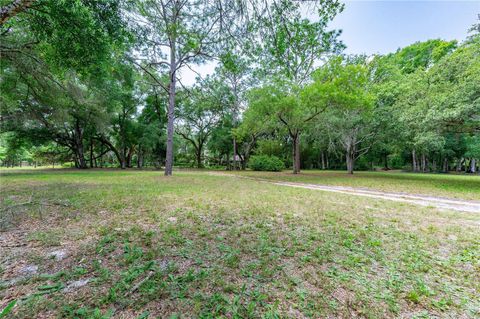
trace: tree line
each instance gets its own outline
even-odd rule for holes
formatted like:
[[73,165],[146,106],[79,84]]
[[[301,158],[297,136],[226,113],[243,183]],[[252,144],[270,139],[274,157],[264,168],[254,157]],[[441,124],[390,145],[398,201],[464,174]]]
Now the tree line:
[[[170,0],[92,1],[18,0],[0,2],[1,133],[0,159],[3,166],[18,165],[25,161],[32,165],[58,163],[82,168],[95,167],[164,167],[166,176],[172,174],[173,166],[216,167],[245,170],[252,156],[274,157],[297,173],[303,168],[346,169],[350,174],[356,169],[401,168],[419,172],[478,171],[480,156],[480,41],[478,25],[473,26],[467,39],[461,43],[437,39],[415,43],[390,54],[369,56],[344,54],[345,44],[338,39],[342,31],[329,29],[329,22],[345,8],[339,1],[320,1],[308,3],[309,9],[318,15],[310,21],[301,14],[306,5],[293,0],[263,1],[210,0],[206,1]],[[206,76],[199,73],[194,85],[182,84],[182,75],[207,62],[215,66],[214,72]]]

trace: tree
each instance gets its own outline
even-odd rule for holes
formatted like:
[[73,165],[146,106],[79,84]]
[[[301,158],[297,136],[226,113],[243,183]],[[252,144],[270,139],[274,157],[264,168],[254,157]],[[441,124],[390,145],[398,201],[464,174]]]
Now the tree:
[[[168,120],[167,129],[167,147],[165,169],[165,175],[172,175],[174,149],[173,151],[174,124],[177,83],[179,79],[178,74],[181,69],[186,67],[191,68],[191,64],[199,64],[215,55],[215,51],[223,37],[229,36],[232,24],[226,20],[238,19],[234,12],[238,6],[235,1],[227,0],[205,1],[175,0],[166,1],[152,0],[140,0],[136,2],[136,13],[143,18],[137,27],[143,28],[143,53],[145,62],[135,63],[151,77],[155,84],[162,88],[169,97],[168,101],[167,116]],[[166,79],[159,76],[163,71],[168,73]]]
[[0,8],[0,26],[4,24],[7,20],[24,11],[28,9],[33,4],[34,0],[15,0],[1,7]]
[[332,139],[339,143],[343,149],[345,156],[347,169],[348,173],[353,174],[354,167],[356,159],[367,152],[371,146],[371,143],[364,143],[375,134],[375,130],[371,125],[371,120],[374,97],[370,92],[369,73],[363,57],[356,57],[345,59],[340,57],[332,59],[323,66],[318,69],[313,76],[315,82],[309,87],[308,94],[313,94],[313,98],[317,96],[323,96],[329,106],[329,112],[319,119],[329,128]]
[[384,156],[396,148],[409,148],[411,153],[412,170],[416,171],[427,171],[427,154],[431,152],[439,152],[444,142],[441,129],[437,122],[427,115],[435,104],[436,95],[431,93],[433,89],[430,72],[431,68],[441,61],[455,49],[456,41],[429,40],[424,42],[418,42],[399,50],[395,53],[384,56],[376,56],[371,64],[373,88],[377,96],[373,119],[378,127],[383,127],[376,139],[377,143],[375,149]]
[[[232,101],[230,111],[232,115],[232,128],[238,127],[240,114],[242,110],[242,103],[244,99],[244,95],[248,87],[249,82],[248,75],[250,75],[250,68],[248,65],[248,60],[243,57],[242,55],[233,53],[233,47],[231,50],[221,56],[221,65],[217,70],[220,77],[229,88],[232,97]],[[235,135],[232,135],[233,153],[233,170],[237,170],[237,158],[238,154],[237,139]]]
[[202,161],[203,155],[203,150],[207,143],[210,136],[216,127],[222,120],[222,116],[227,107],[231,105],[233,98],[228,89],[219,82],[213,79],[208,79],[200,82],[198,86],[192,90],[185,92],[186,96],[180,101],[177,115],[178,121],[176,132],[194,147],[197,167],[200,168],[204,165]]
[[[328,53],[334,53],[343,49],[343,45],[337,40],[340,32],[335,30],[327,31],[327,25],[343,7],[338,1],[323,2],[318,9],[318,16],[315,22],[301,18],[300,3],[288,0],[278,2],[272,2],[268,8],[265,16],[260,19],[261,53],[259,57],[260,61],[260,69],[264,74],[277,79],[255,94],[261,99],[255,106],[264,109],[266,114],[274,114],[285,127],[290,137],[293,151],[293,174],[300,173],[300,135],[308,123],[323,110],[313,103],[305,105],[299,95],[303,88],[309,80],[316,63]],[[268,110],[264,107],[258,106],[269,100],[275,105],[275,110]]]
[[93,1],[67,1],[39,0],[30,6],[25,6],[1,26],[0,65],[3,75],[0,81],[2,89],[1,100],[5,106],[2,110],[2,131],[14,131],[19,136],[36,143],[48,143],[52,141],[70,150],[77,167],[86,168],[84,142],[91,137],[99,120],[105,119],[103,111],[94,97],[97,92],[91,84],[106,74],[113,50],[120,49],[125,38],[124,26],[120,18],[118,2],[109,0]]
[[[233,122],[232,117],[229,113],[224,113],[219,123],[214,128],[208,141],[207,145],[209,152],[213,157],[216,165],[223,165],[225,162],[228,170],[230,167],[230,155],[232,151],[232,143],[234,138],[233,133],[236,128],[233,127]],[[241,148],[237,148],[237,153],[240,153]],[[241,143],[236,145],[241,146]]]

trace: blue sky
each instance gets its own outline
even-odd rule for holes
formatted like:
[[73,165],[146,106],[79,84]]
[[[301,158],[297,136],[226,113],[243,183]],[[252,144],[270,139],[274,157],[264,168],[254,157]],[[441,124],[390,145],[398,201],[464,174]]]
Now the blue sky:
[[447,40],[464,40],[468,30],[475,22],[480,11],[480,0],[476,1],[397,1],[386,0],[382,1],[345,1],[345,10],[330,23],[333,28],[344,30],[341,38],[347,46],[346,52],[353,54],[365,53],[369,54],[393,52],[400,47],[404,47],[417,41],[422,41],[435,38],[439,38]]
[[[415,42],[438,38],[446,40],[464,40],[468,34],[468,29],[477,21],[477,17],[480,12],[480,0],[470,1],[443,1],[379,0],[375,1],[355,0],[344,1],[346,9],[331,22],[331,28],[344,30],[341,39],[347,46],[346,53],[351,54],[359,54],[390,53]],[[181,73],[182,83],[186,85],[192,85],[195,81],[196,74],[188,69],[183,69]],[[208,63],[194,68],[203,76],[214,71],[215,63]]]

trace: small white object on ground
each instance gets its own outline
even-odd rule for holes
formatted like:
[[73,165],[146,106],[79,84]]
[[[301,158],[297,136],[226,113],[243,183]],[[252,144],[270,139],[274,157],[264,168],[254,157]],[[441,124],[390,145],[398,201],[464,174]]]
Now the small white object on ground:
[[90,280],[90,278],[86,278],[88,279],[83,279],[75,281],[68,283],[66,288],[64,290],[67,292],[69,292],[82,287],[88,284]]
[[32,275],[37,273],[38,271],[38,266],[34,265],[28,265],[21,268],[20,272],[25,275]]
[[64,250],[57,250],[52,252],[47,256],[53,257],[58,261],[62,260],[67,256],[67,252]]

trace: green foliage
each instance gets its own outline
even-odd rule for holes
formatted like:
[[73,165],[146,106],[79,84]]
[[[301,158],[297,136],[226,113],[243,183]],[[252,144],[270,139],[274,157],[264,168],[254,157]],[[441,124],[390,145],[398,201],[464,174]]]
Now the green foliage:
[[275,77],[284,79],[296,85],[301,85],[307,82],[313,68],[313,62],[327,54],[340,52],[344,46],[338,39],[341,31],[335,30],[328,30],[328,23],[339,13],[343,10],[343,5],[337,1],[322,2],[317,12],[315,21],[303,18],[301,14],[301,5],[298,1],[284,0],[277,3],[269,3],[268,14],[264,17],[259,17],[258,28],[262,40],[259,44],[260,48],[258,57],[261,63],[260,68],[264,74]]
[[284,169],[285,167],[283,161],[279,159],[279,158],[275,156],[263,155],[256,155],[251,157],[249,162],[249,166],[252,170],[259,171],[280,171]]
[[6,316],[10,313],[17,302],[17,300],[12,300],[14,301],[9,302],[5,308],[0,312],[0,318],[6,318]]
[[438,62],[441,58],[450,53],[455,49],[457,42],[453,40],[449,42],[437,39],[435,40],[430,40],[423,42],[417,42],[402,49],[399,49],[393,56],[395,62],[403,73],[408,74],[412,73],[420,69],[425,70]]

